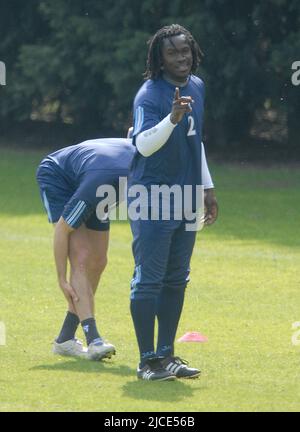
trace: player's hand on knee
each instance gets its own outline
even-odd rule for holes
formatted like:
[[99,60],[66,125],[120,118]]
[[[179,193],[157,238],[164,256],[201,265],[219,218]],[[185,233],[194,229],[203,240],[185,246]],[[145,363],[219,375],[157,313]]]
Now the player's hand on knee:
[[71,284],[66,281],[60,281],[60,286],[67,300],[67,301],[72,303],[74,302],[78,302],[79,300],[77,293],[71,285]]
[[179,123],[182,119],[185,113],[188,113],[192,111],[191,103],[193,103],[193,99],[189,96],[184,96],[180,97],[179,91],[179,87],[176,87],[174,96],[172,109],[170,119],[173,124],[175,124]]

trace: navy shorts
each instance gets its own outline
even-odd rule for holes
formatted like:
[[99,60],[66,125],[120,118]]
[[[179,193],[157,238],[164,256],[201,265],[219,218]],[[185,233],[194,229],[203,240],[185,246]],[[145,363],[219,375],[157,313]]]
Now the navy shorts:
[[56,223],[62,216],[67,223],[74,228],[78,228],[83,222],[88,229],[99,231],[108,231],[110,226],[109,219],[103,220],[99,220],[96,214],[96,206],[90,207],[84,197],[84,189],[91,189],[89,184],[81,184],[76,188],[68,182],[66,178],[58,172],[47,167],[39,166],[36,177],[39,185],[41,198],[50,223]]

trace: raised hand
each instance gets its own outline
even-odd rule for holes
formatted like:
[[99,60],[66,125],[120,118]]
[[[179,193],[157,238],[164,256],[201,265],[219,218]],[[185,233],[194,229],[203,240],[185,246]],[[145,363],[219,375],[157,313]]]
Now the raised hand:
[[174,124],[175,124],[179,123],[182,119],[185,113],[192,112],[191,103],[193,103],[193,99],[189,96],[184,96],[180,97],[179,91],[179,87],[176,87],[174,96],[173,103],[170,120]]

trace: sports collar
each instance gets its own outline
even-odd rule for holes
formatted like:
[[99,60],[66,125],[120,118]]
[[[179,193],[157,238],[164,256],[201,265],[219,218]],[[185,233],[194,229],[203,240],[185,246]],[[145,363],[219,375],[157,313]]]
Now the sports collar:
[[171,78],[166,77],[164,73],[162,76],[162,77],[164,80],[173,85],[177,87],[185,87],[188,83],[190,79],[190,75],[189,75],[184,83],[178,82],[175,81],[170,79]]

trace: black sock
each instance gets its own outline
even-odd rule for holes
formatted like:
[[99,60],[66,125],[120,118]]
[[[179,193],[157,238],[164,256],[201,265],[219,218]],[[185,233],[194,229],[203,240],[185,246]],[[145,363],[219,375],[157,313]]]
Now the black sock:
[[155,322],[156,302],[155,298],[153,299],[131,299],[130,307],[136,335],[138,343],[140,354],[140,367],[143,367],[149,358],[155,357],[154,344],[154,332]]
[[90,318],[83,320],[81,323],[86,339],[88,345],[95,339],[101,339],[96,326],[96,322],[94,318]]
[[185,290],[185,286],[173,288],[165,286],[163,290],[161,291],[157,306],[158,306],[157,312],[158,322],[158,332],[157,355],[160,356],[167,357],[174,354],[174,342],[179,321],[181,314],[184,301]]
[[62,328],[58,337],[56,340],[57,343],[62,343],[72,339],[75,337],[75,334],[80,321],[77,315],[69,311],[68,311],[63,324]]

